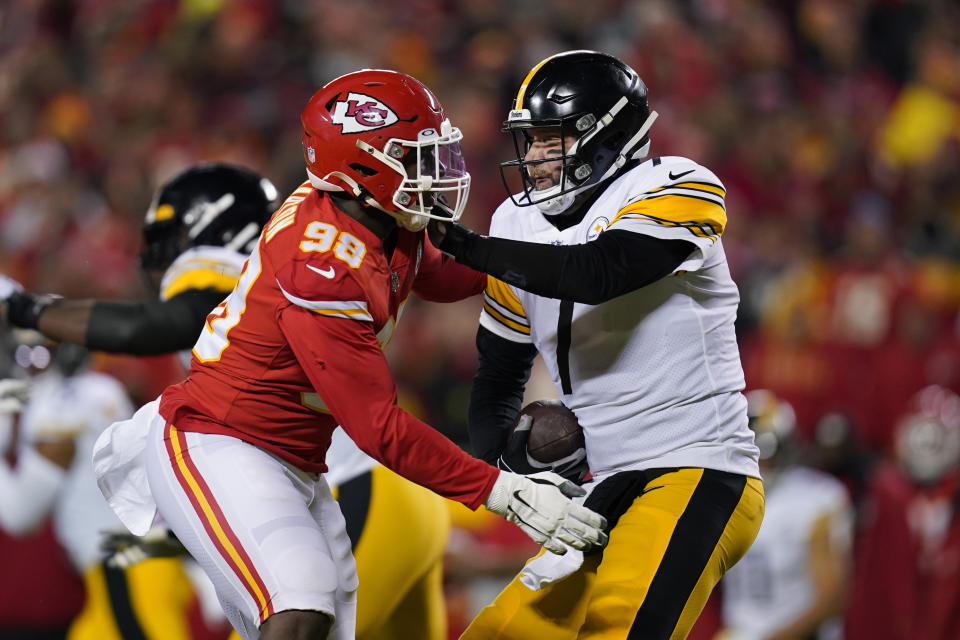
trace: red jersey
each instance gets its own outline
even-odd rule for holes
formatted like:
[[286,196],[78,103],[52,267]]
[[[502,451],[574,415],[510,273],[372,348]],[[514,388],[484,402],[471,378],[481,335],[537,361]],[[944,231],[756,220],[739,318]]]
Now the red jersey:
[[338,423],[364,452],[416,483],[475,509],[488,494],[499,471],[467,454],[435,430],[396,406],[396,387],[381,348],[389,339],[410,291],[430,301],[454,301],[483,291],[485,276],[454,262],[427,243],[423,232],[413,233],[398,227],[396,246],[389,261],[378,236],[335,206],[329,196],[305,183],[289,197],[267,224],[232,293],[208,317],[202,334],[194,347],[189,378],[163,392],[159,412],[180,430],[224,434],[245,440],[311,472],[326,472],[324,457]]

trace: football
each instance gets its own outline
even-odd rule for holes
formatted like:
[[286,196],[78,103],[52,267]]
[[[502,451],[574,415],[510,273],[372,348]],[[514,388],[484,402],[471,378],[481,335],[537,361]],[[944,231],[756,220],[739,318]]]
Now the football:
[[585,445],[583,432],[575,414],[558,400],[537,400],[523,407],[514,422],[514,429],[523,415],[530,415],[533,419],[528,439],[527,450],[531,458],[541,463],[550,463],[570,455]]

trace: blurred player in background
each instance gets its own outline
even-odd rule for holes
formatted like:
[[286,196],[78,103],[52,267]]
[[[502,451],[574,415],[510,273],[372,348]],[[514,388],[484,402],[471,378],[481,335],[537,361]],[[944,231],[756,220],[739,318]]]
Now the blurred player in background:
[[[451,223],[432,222],[431,238],[457,261],[489,274],[477,338],[479,366],[471,394],[469,429],[475,452],[486,460],[520,472],[532,471],[522,443],[507,443],[508,429],[518,410],[535,354],[541,354],[565,405],[576,413],[586,437],[586,461],[594,479],[586,505],[606,515],[612,525],[608,547],[578,564],[571,557],[535,559],[472,624],[463,638],[685,638],[724,570],[737,562],[756,536],[764,509],[754,438],[747,425],[743,375],[733,326],[740,296],[730,275],[720,237],[726,224],[723,187],[712,172],[685,157],[648,158],[649,130],[656,116],[648,107],[646,86],[631,68],[612,56],[587,50],[556,54],[536,65],[523,80],[504,127],[514,134],[518,159],[502,166],[518,168],[524,185],[495,211],[487,238]],[[570,468],[568,478],[578,479],[585,469]]]
[[873,640],[948,640],[960,637],[960,575],[956,570],[960,552],[960,396],[945,387],[931,385],[912,396],[906,411],[897,419],[894,431],[895,457],[892,462],[879,465],[870,482],[857,541],[854,582],[847,619],[847,637],[853,639],[866,638]]
[[747,393],[749,419],[760,453],[760,468],[763,476],[766,501],[765,515],[755,542],[737,565],[728,570],[721,583],[723,630],[718,637],[724,640],[788,640],[792,638],[835,639],[842,637],[842,618],[850,585],[853,510],[844,485],[832,476],[797,462],[797,447],[794,440],[795,416],[791,406],[767,390],[759,389]]
[[[7,279],[6,318],[14,326],[37,329],[51,339],[83,345],[96,350],[142,355],[189,349],[200,332],[206,315],[223,299],[237,281],[244,261],[277,203],[278,192],[270,181],[241,167],[218,163],[196,166],[176,176],[159,189],[144,219],[141,265],[149,287],[157,294],[157,299],[137,302],[111,302],[92,300],[69,300],[47,295],[33,295]],[[113,561],[91,565],[85,577],[87,596],[86,607],[71,629],[71,640],[143,636],[176,639],[199,638],[217,631],[215,622],[209,630],[198,620],[191,620],[193,584],[203,604],[203,593],[213,591],[202,572],[184,574],[177,559],[160,559],[133,566],[134,549],[127,549]],[[103,530],[123,528],[98,491],[91,465],[84,466],[100,507],[110,513],[109,527],[91,520],[90,534],[99,536]],[[141,548],[153,553],[174,554],[179,546],[158,529]],[[99,425],[82,458],[89,463],[96,434],[118,418],[114,417]],[[129,545],[137,542],[126,540],[116,544]]]
[[83,345],[93,350],[140,355],[167,353],[188,348],[200,333],[207,314],[222,301],[238,279],[243,263],[256,241],[278,198],[278,191],[268,180],[240,167],[222,164],[209,164],[192,168],[176,176],[158,191],[148,210],[143,228],[142,268],[158,299],[134,302],[112,302],[93,300],[69,300],[47,295],[34,295],[13,284],[5,297],[7,307],[6,318],[10,325],[38,330],[51,339]]
[[[28,533],[52,515],[55,532],[79,574],[84,576],[86,597],[84,608],[70,626],[67,637],[73,640],[135,637],[124,624],[134,611],[126,589],[127,579],[123,572],[108,569],[102,564],[101,531],[119,527],[120,523],[99,492],[91,466],[93,445],[101,431],[116,420],[128,417],[133,412],[123,385],[113,377],[86,369],[86,349],[72,344],[54,345],[34,331],[18,330],[17,363],[31,376],[24,381],[4,380],[5,385],[22,381],[29,384],[29,394],[20,421],[19,465],[14,470],[0,463],[0,525],[15,536]],[[142,611],[156,626],[166,624],[160,618],[165,611],[158,607]],[[153,591],[157,597],[164,598],[163,584],[157,584]],[[111,610],[115,613],[108,616],[109,624],[98,618]]]
[[559,487],[572,494],[577,488],[552,473],[532,479],[495,469],[475,459],[396,405],[396,389],[380,347],[390,338],[403,303],[412,291],[429,300],[453,301],[481,291],[485,279],[424,245],[423,229],[437,207],[458,218],[465,204],[469,180],[460,155],[458,130],[452,127],[432,93],[414,78],[390,71],[362,71],[333,80],[311,99],[302,115],[309,181],[294,192],[268,222],[233,291],[209,316],[194,347],[189,378],[140,410],[131,423],[116,423],[99,442],[94,461],[106,495],[131,532],[145,532],[158,511],[214,582],[226,615],[243,638],[353,638],[356,576],[347,528],[321,472],[334,429],[340,425],[364,452],[416,482],[474,508],[481,505],[518,523],[532,538],[559,552],[566,542],[580,548],[603,543],[602,518],[568,500]]
[[[0,524],[0,564],[3,568],[3,578],[0,582],[0,637],[16,640],[61,640],[66,637],[68,626],[82,608],[84,597],[82,581],[56,536],[50,512],[35,529],[27,531],[22,527],[30,518],[16,513],[20,509],[32,510],[32,505],[23,501],[20,491],[25,477],[39,476],[41,481],[52,473],[54,492],[63,474],[59,467],[40,452],[50,446],[46,443],[25,444],[21,426],[21,413],[28,399],[29,383],[26,379],[0,379],[0,471],[4,488],[0,493],[2,520]],[[17,375],[23,371],[14,362],[16,347],[13,340],[13,332],[7,331],[0,336],[0,370],[4,376]],[[20,353],[22,361],[29,361],[33,350],[28,346]]]

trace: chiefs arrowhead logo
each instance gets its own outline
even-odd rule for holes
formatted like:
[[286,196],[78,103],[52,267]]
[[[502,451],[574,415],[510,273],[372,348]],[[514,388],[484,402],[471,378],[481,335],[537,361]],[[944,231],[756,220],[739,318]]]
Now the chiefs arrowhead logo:
[[397,115],[386,105],[374,97],[362,94],[350,92],[345,101],[338,101],[335,105],[332,117],[332,122],[341,126],[341,132],[345,134],[374,130],[390,125],[398,121]]

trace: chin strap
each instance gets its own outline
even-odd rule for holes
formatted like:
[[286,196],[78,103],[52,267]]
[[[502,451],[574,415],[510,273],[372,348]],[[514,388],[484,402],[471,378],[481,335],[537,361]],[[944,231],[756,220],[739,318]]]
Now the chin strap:
[[364,191],[354,180],[341,172],[332,172],[323,178],[317,176],[308,170],[307,174],[311,185],[320,190],[334,192],[348,192],[344,188],[329,181],[329,178],[334,177],[342,181],[350,187],[349,191],[365,205],[375,208],[393,217],[397,222],[398,226],[413,232],[421,231],[426,227],[429,220],[426,216],[418,214],[408,214],[391,211],[385,208],[369,195],[364,196]]
[[573,203],[577,192],[572,191],[564,193],[535,203],[537,207],[544,215],[553,216],[564,213]]

